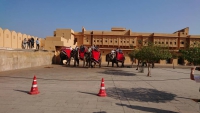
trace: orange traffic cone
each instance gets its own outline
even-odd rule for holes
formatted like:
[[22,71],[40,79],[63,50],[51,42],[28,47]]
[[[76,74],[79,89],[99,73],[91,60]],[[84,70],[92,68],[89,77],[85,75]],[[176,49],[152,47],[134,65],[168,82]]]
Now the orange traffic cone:
[[107,95],[105,90],[104,79],[102,77],[100,92],[99,90],[98,96],[102,97],[106,97]]
[[37,83],[36,76],[34,76],[32,85],[31,89],[32,90],[28,93],[32,95],[39,94],[38,87],[37,88]]

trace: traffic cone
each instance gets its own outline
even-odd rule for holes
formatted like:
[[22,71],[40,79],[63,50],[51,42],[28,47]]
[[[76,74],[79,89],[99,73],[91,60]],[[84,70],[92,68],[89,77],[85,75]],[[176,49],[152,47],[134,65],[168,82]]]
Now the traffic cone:
[[32,85],[31,90],[29,93],[29,94],[34,95],[39,94],[38,87],[37,88],[37,83],[36,76],[34,76]]
[[101,87],[99,91],[98,96],[102,97],[106,97],[107,95],[105,90],[104,79],[102,77],[101,86]]

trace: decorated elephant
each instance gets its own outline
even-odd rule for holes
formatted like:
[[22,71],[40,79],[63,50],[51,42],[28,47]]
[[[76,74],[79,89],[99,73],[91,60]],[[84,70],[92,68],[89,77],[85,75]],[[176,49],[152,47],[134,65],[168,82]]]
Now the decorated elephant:
[[123,64],[122,65],[121,67],[124,67],[124,63],[125,59],[124,54],[121,52],[117,52],[113,53],[108,53],[106,56],[106,62],[108,62],[107,66],[109,66],[109,62],[112,62],[112,67],[114,67],[114,64],[115,62],[118,68],[119,66],[118,64],[119,62]]

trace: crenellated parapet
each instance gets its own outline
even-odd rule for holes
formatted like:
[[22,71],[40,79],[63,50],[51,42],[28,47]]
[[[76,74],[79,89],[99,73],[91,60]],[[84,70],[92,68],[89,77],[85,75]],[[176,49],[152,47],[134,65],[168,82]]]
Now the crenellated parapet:
[[[13,31],[8,30],[10,29],[4,29],[0,28],[0,48],[3,49],[7,48],[14,49],[22,49],[23,47],[22,48],[23,42],[23,41],[26,37],[27,40],[31,38],[35,38],[34,39],[35,42],[38,37],[25,34],[23,34],[19,32]],[[34,48],[36,47],[36,43],[34,43]],[[38,39],[42,41],[43,39],[41,38]],[[41,41],[41,46],[43,46],[45,45],[42,45],[42,43]]]

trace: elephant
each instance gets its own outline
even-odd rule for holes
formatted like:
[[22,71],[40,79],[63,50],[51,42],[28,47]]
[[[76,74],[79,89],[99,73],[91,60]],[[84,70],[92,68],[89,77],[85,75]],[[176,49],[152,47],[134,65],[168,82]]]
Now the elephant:
[[74,60],[74,67],[79,66],[79,49],[73,49],[71,52],[71,56]]
[[[101,52],[97,49],[92,50],[91,51],[89,50],[85,55],[84,62],[86,62],[86,66],[87,66],[89,62],[89,67],[95,67],[97,63],[98,65],[99,63],[99,69],[101,66],[101,60],[102,62],[101,56]],[[95,65],[92,65],[93,64]]]
[[[116,63],[117,67],[119,67],[118,63],[120,63],[118,62],[122,63],[121,67],[124,67],[124,64],[125,58],[123,54],[123,53],[116,52],[114,53],[108,53],[106,56],[106,62],[108,62],[107,66],[109,66],[109,62],[112,62],[112,67],[114,67],[114,63]],[[119,60],[119,56],[120,54],[120,58]]]

